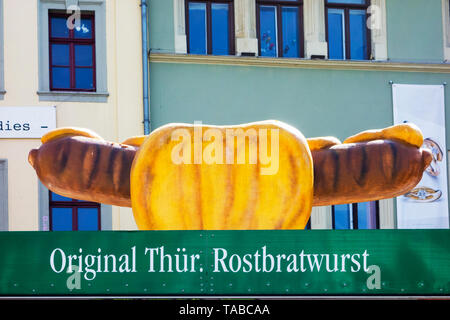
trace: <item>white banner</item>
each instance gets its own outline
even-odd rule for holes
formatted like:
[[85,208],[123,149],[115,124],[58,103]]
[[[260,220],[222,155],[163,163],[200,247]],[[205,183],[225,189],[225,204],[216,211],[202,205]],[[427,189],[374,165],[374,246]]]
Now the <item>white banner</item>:
[[445,116],[444,85],[407,85],[393,84],[393,102],[394,124],[409,122],[416,124],[421,130],[424,136],[424,146],[433,151],[433,161],[423,174],[423,178],[415,188],[406,194],[397,198],[397,221],[399,229],[422,229],[449,228],[449,218],[447,182],[447,162]]
[[13,138],[40,138],[48,131],[56,128],[56,107],[54,106],[46,107],[48,106],[35,106],[25,107],[20,106],[16,107],[0,107],[0,138],[10,139]]

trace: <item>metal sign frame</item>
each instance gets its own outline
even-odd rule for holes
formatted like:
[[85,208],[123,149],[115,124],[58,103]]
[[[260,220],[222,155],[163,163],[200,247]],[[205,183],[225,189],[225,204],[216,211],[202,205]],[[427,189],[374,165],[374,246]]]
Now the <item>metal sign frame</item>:
[[0,258],[0,296],[30,297],[93,297],[142,296],[159,297],[268,297],[281,296],[285,297],[382,296],[394,295],[405,298],[413,296],[447,296],[450,291],[450,230],[276,230],[272,231],[144,231],[58,232],[0,232],[0,243],[2,247]]

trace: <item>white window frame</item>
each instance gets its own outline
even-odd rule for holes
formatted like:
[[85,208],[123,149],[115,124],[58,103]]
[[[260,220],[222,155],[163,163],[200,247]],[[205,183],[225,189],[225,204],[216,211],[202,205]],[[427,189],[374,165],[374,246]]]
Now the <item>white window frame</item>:
[[371,0],[371,4],[368,10],[369,12],[371,21],[374,28],[371,31],[371,40],[372,56],[373,60],[382,61],[388,61],[387,44],[387,38],[386,15],[386,0]]
[[330,206],[321,206],[319,207],[314,207],[312,208],[310,221],[311,221],[311,229],[314,230],[331,230],[332,228],[332,207]]
[[303,10],[304,20],[305,58],[310,59],[312,55],[328,58],[328,45],[326,41],[325,20],[325,0],[304,0],[303,4],[304,12]]
[[187,52],[187,40],[185,24],[185,0],[173,0],[174,4],[174,23],[175,39],[174,37],[175,44],[174,49],[175,47],[175,53],[186,54]]
[[[40,101],[60,101],[83,102],[106,102],[109,95],[107,90],[106,37],[106,0],[38,0],[38,35],[39,57],[39,88],[37,93]],[[81,11],[81,17],[83,11],[93,11],[95,14],[95,36],[96,58],[96,92],[50,91],[49,76],[49,53],[48,18],[49,10],[66,10],[73,6],[78,6]]]

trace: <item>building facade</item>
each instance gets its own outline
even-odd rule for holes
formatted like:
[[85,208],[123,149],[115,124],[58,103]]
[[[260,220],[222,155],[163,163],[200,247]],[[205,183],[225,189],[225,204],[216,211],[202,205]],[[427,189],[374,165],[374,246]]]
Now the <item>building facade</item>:
[[[93,130],[107,140],[120,142],[131,136],[143,134],[143,76],[146,65],[142,63],[142,22],[147,23],[148,37],[148,78],[150,126],[152,130],[171,122],[231,125],[271,119],[287,122],[300,130],[306,137],[335,136],[341,140],[366,129],[387,127],[394,123],[392,84],[442,85],[450,81],[450,0],[146,0],[0,0],[0,108],[19,108],[55,107],[56,111],[55,127],[81,127]],[[0,230],[136,230],[131,209],[68,199],[51,193],[38,180],[27,160],[28,151],[40,145],[40,138],[9,137],[0,135]],[[397,212],[394,198],[368,203],[314,208],[309,225],[311,229],[338,229],[397,228]],[[142,4],[148,9],[147,21],[141,20]],[[445,107],[450,106],[450,92],[445,90]],[[450,132],[446,129],[446,140],[450,141]],[[446,112],[447,129],[450,112]],[[6,118],[1,125],[6,128]]]
[[[0,4],[1,16],[0,32],[1,48],[0,108],[10,108],[24,107],[56,107],[56,127],[75,127],[90,128],[108,141],[122,141],[128,137],[143,134],[142,115],[142,70],[140,4],[139,0],[127,1],[81,0],[77,1],[53,0],[28,0],[24,1],[2,0]],[[6,138],[2,136],[0,140],[0,202],[1,230],[19,231],[26,230],[115,230],[136,228],[131,209],[90,203],[80,203],[51,194],[38,180],[35,172],[27,161],[27,155],[30,150],[40,145],[40,138]],[[30,113],[35,109],[25,109]],[[74,26],[70,30],[69,22]]]
[[[450,81],[449,0],[299,0],[283,1],[261,0],[211,1],[195,0],[152,0],[149,7],[150,51],[150,104],[152,129],[171,122],[193,123],[197,120],[207,124],[228,125],[271,119],[284,121],[299,129],[306,137],[335,136],[342,140],[351,135],[369,129],[386,127],[393,124],[392,84],[442,85]],[[371,203],[313,208],[310,224],[311,229],[370,228],[397,228],[396,205],[394,198]],[[449,107],[450,95],[446,88],[445,105]],[[445,134],[449,142],[449,130]]]

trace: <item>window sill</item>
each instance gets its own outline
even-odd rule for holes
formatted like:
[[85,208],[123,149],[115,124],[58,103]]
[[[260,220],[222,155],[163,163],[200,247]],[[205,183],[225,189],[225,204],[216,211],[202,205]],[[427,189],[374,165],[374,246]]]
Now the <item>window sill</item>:
[[38,91],[39,99],[41,101],[47,101],[70,102],[88,102],[103,103],[107,102],[109,94],[108,92],[82,92],[60,91]]
[[438,73],[450,73],[450,68],[449,64],[441,63],[421,63],[399,62],[368,60],[359,61],[355,60],[337,60],[293,58],[276,58],[254,57],[230,56],[199,55],[183,54],[170,54],[152,53],[150,56],[150,62],[157,63],[176,63],[199,64],[229,65],[240,66],[274,67],[289,68],[345,70],[382,71],[415,72]]

